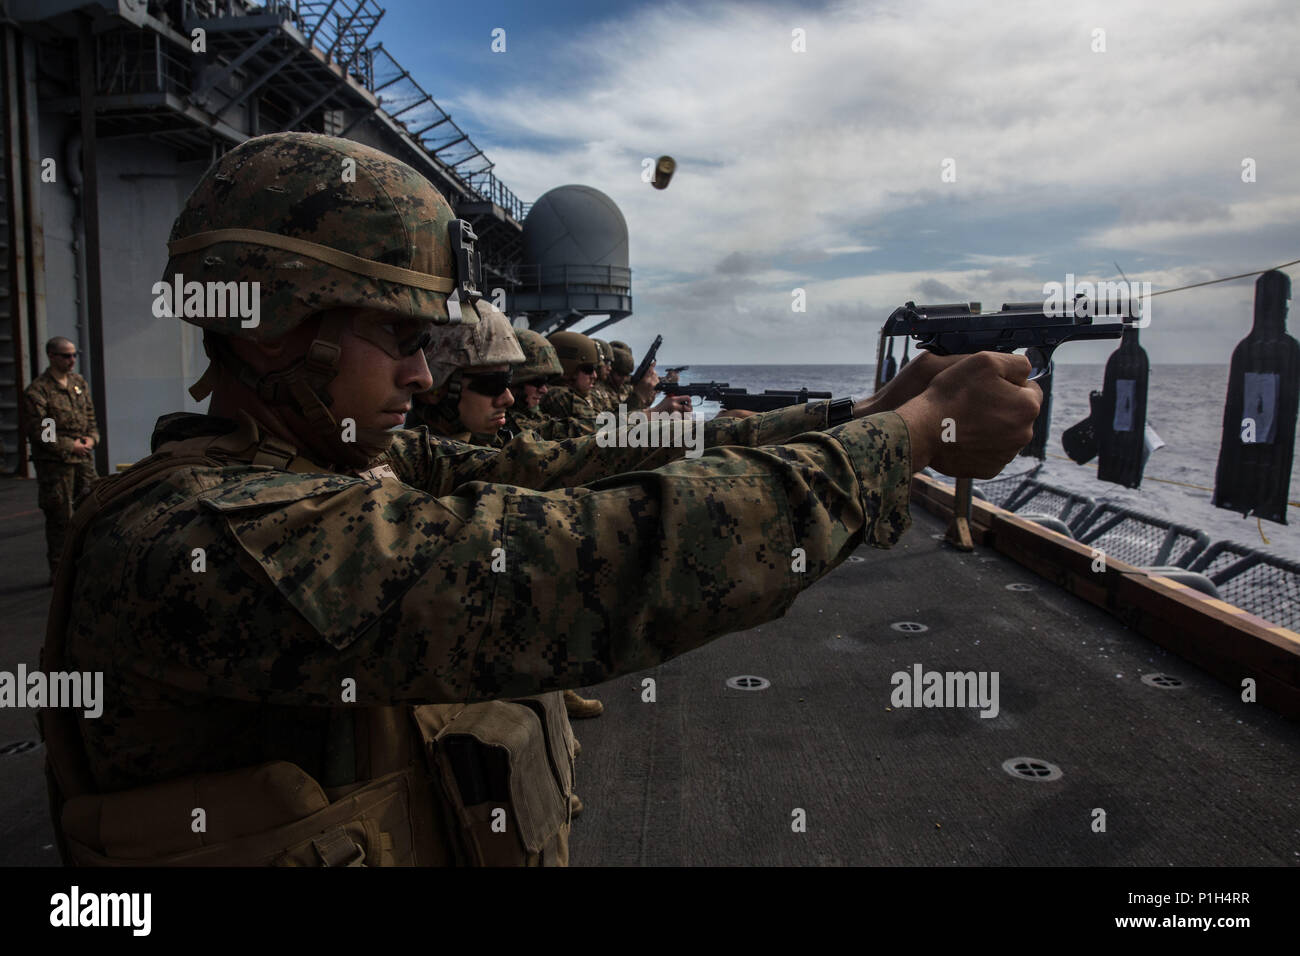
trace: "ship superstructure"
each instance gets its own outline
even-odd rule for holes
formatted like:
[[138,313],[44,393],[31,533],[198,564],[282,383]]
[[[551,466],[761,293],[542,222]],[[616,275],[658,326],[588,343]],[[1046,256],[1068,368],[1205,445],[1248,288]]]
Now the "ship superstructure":
[[[212,161],[250,136],[296,129],[347,137],[389,152],[427,176],[476,232],[483,265],[483,287],[499,307],[544,330],[563,328],[594,312],[619,319],[632,312],[626,225],[613,201],[586,186],[552,189],[529,223],[530,206],[500,181],[487,154],[383,45],[378,28],[384,12],[371,0],[13,0],[3,5],[4,185],[0,225],[8,250],[0,283],[9,290],[6,314],[0,315],[0,439],[5,449],[0,471],[26,473],[27,463],[19,417],[23,389],[44,366],[43,342],[61,334],[78,344],[107,439],[97,450],[100,473],[144,456],[154,419],[165,410],[198,410],[185,391],[207,364],[196,329],[180,322],[160,321],[150,306],[169,229],[191,188]],[[588,256],[563,226],[577,210],[580,230],[599,222],[597,253]],[[540,258],[524,256],[529,233]]]

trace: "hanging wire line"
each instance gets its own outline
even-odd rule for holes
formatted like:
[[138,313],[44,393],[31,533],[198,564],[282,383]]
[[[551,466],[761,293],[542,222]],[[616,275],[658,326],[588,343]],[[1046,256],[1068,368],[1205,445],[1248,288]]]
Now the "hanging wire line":
[[1152,297],[1193,288],[1205,286],[1263,274],[1269,271],[1281,270],[1300,263],[1299,259],[1268,269],[1264,269],[1192,284],[1152,293]]
[[[1214,488],[1191,483],[1159,478],[1147,475],[1143,475],[1143,480],[1154,481],[1193,489],[1214,492]],[[1073,461],[1070,458],[1049,452],[1050,457],[1066,461]],[[1300,502],[1288,500],[1288,505],[1296,507],[1300,507]],[[1096,464],[1090,464],[1089,467],[1096,468]]]

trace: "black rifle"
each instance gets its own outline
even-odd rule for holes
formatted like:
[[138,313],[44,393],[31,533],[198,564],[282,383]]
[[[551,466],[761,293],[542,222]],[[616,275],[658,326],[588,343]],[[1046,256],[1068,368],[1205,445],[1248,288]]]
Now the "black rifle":
[[[978,303],[919,306],[911,302],[894,311],[885,322],[882,332],[885,336],[909,335],[923,348],[938,355],[972,354],[979,351],[992,350],[1008,353],[1024,347],[1032,368],[1030,381],[1050,373],[1052,353],[1062,343],[1073,340],[1120,339],[1124,330],[1140,320],[1132,303],[1115,311],[1106,311],[1106,303],[1091,303],[1080,293],[1072,308],[1063,306],[1059,315],[1048,314],[1042,302],[1006,303],[999,312],[980,314]],[[1122,318],[1121,322],[1093,324],[1091,312],[1103,317]]]
[[744,391],[743,389],[731,390],[728,383],[722,382],[692,383],[688,384],[668,382],[661,382],[656,385],[656,391],[669,395],[685,395],[702,398],[706,400],[719,400],[724,393],[730,391]]
[[718,399],[724,409],[735,409],[762,412],[793,405],[806,403],[811,400],[824,400],[832,398],[832,392],[810,391],[805,387],[795,390],[774,389],[752,394],[744,389],[723,388]]
[[652,345],[645,355],[630,379],[632,385],[634,386],[640,382],[654,362],[658,351],[663,341],[663,335],[657,335]]
[[673,367],[665,369],[665,375],[675,373],[680,373],[690,369],[690,365],[685,366]]

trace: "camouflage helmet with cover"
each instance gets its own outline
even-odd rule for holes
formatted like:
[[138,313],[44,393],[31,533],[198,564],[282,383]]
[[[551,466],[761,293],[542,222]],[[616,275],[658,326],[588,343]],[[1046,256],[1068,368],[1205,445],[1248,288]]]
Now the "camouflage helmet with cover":
[[515,334],[525,355],[525,362],[514,370],[516,380],[521,382],[536,379],[549,379],[563,376],[564,370],[553,346],[543,335],[530,329],[515,329]]
[[612,350],[609,343],[605,340],[595,338],[591,339],[596,343],[600,357],[600,361],[604,364],[612,364],[613,358]]
[[458,372],[469,369],[503,365],[517,366],[527,362],[527,357],[507,316],[483,299],[478,305],[481,317],[475,325],[444,326],[435,329],[425,351],[426,359],[433,377],[432,391],[436,393],[444,389],[458,396]]
[[566,377],[573,377],[581,365],[587,364],[596,365],[599,361],[599,353],[594,340],[581,333],[567,331],[553,332],[548,338],[558,357]]
[[478,305],[481,320],[475,325],[443,326],[435,329],[424,353],[433,378],[433,388],[414,396],[414,410],[407,420],[407,427],[427,426],[434,434],[453,436],[470,430],[460,419],[460,405],[462,390],[462,373],[470,370],[504,365],[516,367],[526,360],[508,317],[484,299]]
[[[304,416],[315,433],[327,434],[337,430],[326,386],[338,373],[339,337],[344,323],[337,309],[369,309],[376,321],[406,318],[416,323],[416,338],[402,346],[422,347],[433,325],[477,323],[478,265],[474,234],[427,179],[402,162],[378,150],[350,140],[307,133],[278,133],[248,139],[217,161],[199,181],[172,228],[164,283],[186,287],[184,307],[176,303],[178,316],[205,329],[204,344],[212,363],[223,366],[268,404],[289,405]],[[327,313],[305,357],[286,369],[261,376],[234,354],[222,335],[265,341],[277,339],[318,313]],[[237,288],[229,283],[256,283],[257,322],[247,326],[235,309],[190,308],[192,282],[200,289]],[[191,390],[197,402],[212,391],[212,366]]]
[[635,361],[630,346],[626,343],[614,340],[609,343],[614,355],[613,369],[616,373],[626,376],[631,374],[635,369]]

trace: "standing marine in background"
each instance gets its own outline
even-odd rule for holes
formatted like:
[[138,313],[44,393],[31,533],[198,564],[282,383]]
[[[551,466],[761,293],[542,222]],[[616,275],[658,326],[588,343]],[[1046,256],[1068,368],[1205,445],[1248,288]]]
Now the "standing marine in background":
[[48,562],[52,584],[58,566],[68,524],[75,509],[75,503],[97,478],[93,449],[100,439],[94,406],[87,381],[73,370],[78,354],[77,346],[65,337],[54,337],[46,343],[49,365],[25,390],[25,415],[32,460],[37,474],[39,507],[45,513]]

